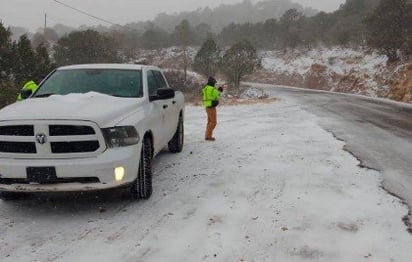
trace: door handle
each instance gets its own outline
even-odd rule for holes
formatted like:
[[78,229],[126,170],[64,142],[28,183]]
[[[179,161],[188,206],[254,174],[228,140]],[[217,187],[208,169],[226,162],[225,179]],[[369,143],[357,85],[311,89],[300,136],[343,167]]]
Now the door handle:
[[168,106],[169,105],[163,105],[163,109],[166,109]]
[[173,104],[176,104],[176,101],[172,101]]

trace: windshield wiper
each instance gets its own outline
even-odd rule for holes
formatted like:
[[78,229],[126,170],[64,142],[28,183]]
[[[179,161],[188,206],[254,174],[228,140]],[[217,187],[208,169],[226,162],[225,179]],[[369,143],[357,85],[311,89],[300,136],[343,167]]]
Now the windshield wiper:
[[39,94],[34,96],[34,98],[37,98],[48,97],[52,95],[54,95],[54,93],[45,93],[43,94]]

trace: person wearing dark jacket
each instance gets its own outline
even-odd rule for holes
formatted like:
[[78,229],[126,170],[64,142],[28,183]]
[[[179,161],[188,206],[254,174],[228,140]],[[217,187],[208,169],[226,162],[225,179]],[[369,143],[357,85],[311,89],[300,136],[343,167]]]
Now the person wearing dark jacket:
[[205,135],[205,140],[209,141],[213,141],[217,140],[213,137],[213,131],[217,124],[217,112],[216,108],[219,103],[220,94],[223,90],[223,87],[216,88],[215,85],[217,81],[214,77],[209,77],[207,83],[202,90],[202,94],[203,106],[205,107],[207,115],[207,123]]

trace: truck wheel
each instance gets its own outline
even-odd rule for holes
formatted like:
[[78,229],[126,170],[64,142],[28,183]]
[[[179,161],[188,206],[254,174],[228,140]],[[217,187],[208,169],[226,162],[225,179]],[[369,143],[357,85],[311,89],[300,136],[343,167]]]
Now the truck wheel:
[[180,115],[176,131],[173,137],[168,143],[168,147],[170,152],[175,153],[181,152],[183,148],[184,140],[184,128],[183,117],[184,116]]
[[18,200],[26,198],[28,195],[23,193],[5,192],[0,192],[0,199],[4,201],[14,200]]
[[152,149],[151,144],[151,140],[146,136],[143,141],[141,153],[137,178],[133,184],[131,189],[132,197],[136,199],[147,199],[151,197],[152,191],[152,184],[151,161],[151,151]]

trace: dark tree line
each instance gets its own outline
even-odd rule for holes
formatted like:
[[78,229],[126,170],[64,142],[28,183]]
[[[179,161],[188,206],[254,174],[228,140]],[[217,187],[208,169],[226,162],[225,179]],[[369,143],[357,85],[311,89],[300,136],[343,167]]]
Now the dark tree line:
[[[227,62],[231,61],[231,66],[239,61],[229,55],[234,47],[247,48],[251,53],[232,53],[255,62],[253,68],[258,64],[254,56],[256,49],[275,49],[312,48],[318,45],[335,46],[369,46],[378,50],[387,55],[390,61],[396,61],[403,55],[409,58],[412,54],[412,0],[347,0],[336,12],[329,13],[321,12],[309,18],[296,9],[289,9],[278,19],[273,18],[257,23],[229,24],[218,33],[213,33],[211,26],[206,23],[192,24],[187,20],[183,20],[169,32],[149,22],[144,30],[119,26],[108,31],[100,32],[93,30],[76,31],[59,38],[53,30],[48,29],[43,33],[36,33],[31,41],[25,34],[16,41],[11,41],[11,31],[0,23],[0,68],[1,106],[5,97],[12,97],[7,93],[17,93],[25,81],[32,79],[37,80],[49,72],[56,66],[81,63],[116,62],[126,62],[136,60],[139,49],[157,49],[178,45],[184,54],[175,60],[186,72],[193,63],[194,70],[210,75],[218,71],[226,75],[233,83],[238,84],[240,77],[235,73],[222,69],[229,69]],[[189,46],[200,46],[204,43],[195,61],[191,61],[187,51]],[[218,46],[227,51],[216,56],[214,49],[218,50]],[[203,63],[210,64],[209,68],[201,69]],[[219,59],[219,65],[207,62]],[[242,69],[240,74],[246,74],[251,71]],[[212,44],[208,39],[215,39]],[[209,47],[204,49],[207,42]]]
[[171,31],[160,27],[153,23],[148,24],[143,31],[135,31],[133,34],[128,27],[118,28],[117,32],[124,46],[131,48],[144,48],[148,49],[169,47],[179,45],[180,40],[177,36],[180,29],[185,25],[186,27],[186,40],[189,45],[200,45],[209,38],[213,37],[220,46],[230,46],[242,40],[247,40],[257,48],[284,48],[305,47],[309,48],[318,44],[333,45],[356,45],[363,44],[366,40],[367,27],[365,21],[368,15],[374,12],[374,10],[380,2],[380,0],[347,0],[339,9],[331,13],[320,12],[314,16],[307,17],[303,12],[298,9],[288,9],[279,19],[274,16],[262,22],[250,23],[230,23],[217,33],[214,32],[211,25],[204,22],[197,24],[184,19]]
[[[329,13],[321,12],[313,16],[309,17],[297,9],[289,9],[278,19],[272,18],[262,22],[237,24],[232,23],[223,28],[219,33],[213,33],[211,26],[203,22],[195,24],[183,19],[171,31],[167,31],[152,23],[147,23],[145,30],[138,30],[128,26],[118,26],[102,33],[95,30],[89,30],[70,33],[56,40],[56,34],[51,30],[46,30],[46,35],[36,33],[33,40],[33,46],[43,43],[53,55],[58,65],[88,61],[94,62],[107,61],[130,61],[141,57],[135,57],[140,49],[158,49],[174,46],[178,46],[185,50],[190,46],[200,46],[208,39],[213,38],[219,46],[228,47],[247,39],[256,49],[272,49],[311,48],[319,45],[334,46],[354,46],[367,45],[380,50],[392,60],[399,58],[395,51],[401,48],[407,52],[411,49],[412,0],[347,0],[337,11]],[[182,56],[181,60],[188,66],[187,57]],[[48,44],[49,40],[56,43],[52,49]]]
[[1,81],[12,81],[22,85],[27,79],[39,79],[50,71],[54,67],[50,61],[49,54],[46,48],[43,44],[39,44],[35,49],[32,45],[31,42],[26,35],[21,36],[18,41],[11,41],[11,32],[0,23],[0,71]]
[[[219,33],[215,34],[209,25],[204,23],[197,25],[190,24],[187,20],[182,20],[180,24],[171,32],[161,29],[153,24],[143,32],[135,36],[134,41],[130,42],[124,42],[124,46],[149,49],[181,45],[181,38],[176,36],[181,35],[180,28],[185,27],[185,39],[186,45],[199,45],[209,38],[214,38],[220,46],[230,46],[243,40],[249,41],[255,48],[264,49],[312,48],[319,45],[334,46],[351,46],[355,47],[367,45],[380,50],[392,60],[398,59],[393,50],[389,52],[390,48],[398,50],[403,46],[405,51],[411,50],[412,0],[348,0],[337,10],[330,13],[321,12],[314,16],[308,17],[296,9],[289,9],[278,19],[273,18],[257,23],[244,23],[240,24],[232,23],[223,28]],[[120,35],[129,35],[120,30]]]
[[248,40],[241,40],[233,45],[225,51],[222,51],[212,39],[209,39],[204,42],[194,59],[193,66],[194,70],[206,77],[210,76],[214,76],[218,73],[222,75],[231,83],[236,87],[239,87],[241,79],[245,76],[254,72],[260,65],[260,61],[255,48]]
[[55,67],[50,60],[49,53],[44,45],[40,44],[34,49],[31,42],[26,35],[21,36],[18,41],[11,41],[11,33],[9,29],[4,27],[2,23],[0,23],[0,107],[15,101],[18,92],[25,82],[29,80],[33,80],[38,81],[47,74]]

